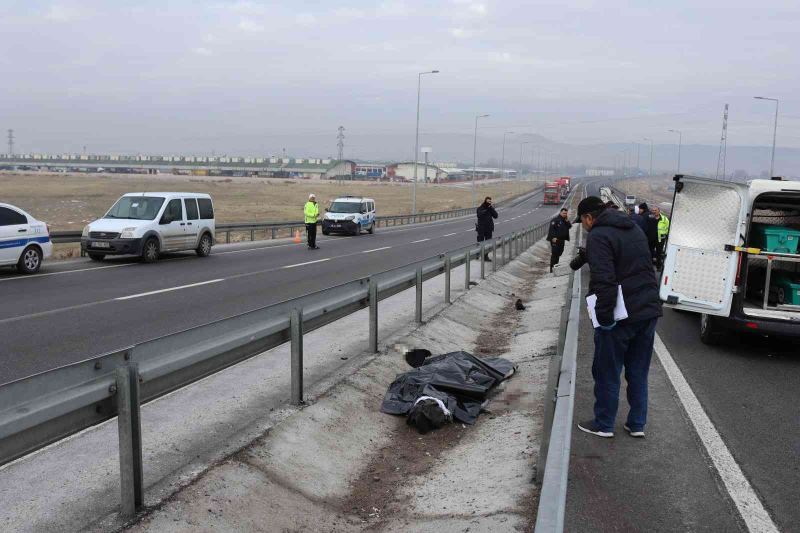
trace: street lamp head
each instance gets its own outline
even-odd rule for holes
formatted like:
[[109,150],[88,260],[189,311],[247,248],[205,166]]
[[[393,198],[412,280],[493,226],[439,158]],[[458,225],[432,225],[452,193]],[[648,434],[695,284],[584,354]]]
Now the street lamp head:
[[438,70],[433,70],[429,73],[435,74],[441,72]]

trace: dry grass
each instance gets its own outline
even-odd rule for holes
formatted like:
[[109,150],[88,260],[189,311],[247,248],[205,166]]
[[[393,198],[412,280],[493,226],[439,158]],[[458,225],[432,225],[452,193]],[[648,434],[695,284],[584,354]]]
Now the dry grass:
[[[48,222],[53,230],[81,229],[86,223],[103,215],[118,197],[127,192],[144,191],[173,191],[210,193],[214,199],[218,222],[293,221],[302,219],[302,207],[309,193],[314,192],[324,207],[336,196],[347,194],[368,196],[376,199],[379,215],[403,214],[411,212],[411,185],[396,183],[352,182],[344,183],[264,178],[247,178],[217,179],[177,176],[134,176],[0,172],[0,201],[19,206],[41,220]],[[471,189],[468,183],[442,185],[417,185],[417,212],[432,212],[471,206]],[[478,185],[477,197],[491,196],[498,201],[534,187],[536,183],[487,183]]]
[[667,188],[673,183],[671,176],[655,176],[651,178],[631,178],[618,181],[616,187],[628,194],[632,194],[636,196],[638,202],[645,200],[651,203],[671,203],[673,198],[673,192]]

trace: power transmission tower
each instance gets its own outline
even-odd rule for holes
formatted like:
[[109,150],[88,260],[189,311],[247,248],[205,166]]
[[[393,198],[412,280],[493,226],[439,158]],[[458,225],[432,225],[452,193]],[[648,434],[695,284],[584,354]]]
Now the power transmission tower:
[[727,138],[728,105],[729,104],[725,104],[723,117],[723,121],[720,145],[716,173],[716,179],[720,179],[720,170],[722,180],[726,180],[726,160]]
[[14,136],[13,129],[8,129],[8,154],[9,156],[13,155],[14,149]]
[[339,126],[338,129],[337,141],[338,153],[338,159],[339,161],[343,160],[344,141],[345,137],[344,133],[345,129],[343,126]]

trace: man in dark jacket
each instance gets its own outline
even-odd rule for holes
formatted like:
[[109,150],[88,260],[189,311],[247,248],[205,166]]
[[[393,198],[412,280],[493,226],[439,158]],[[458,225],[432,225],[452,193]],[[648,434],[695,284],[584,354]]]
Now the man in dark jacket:
[[[492,201],[491,197],[486,197],[483,203],[478,207],[476,212],[477,216],[476,230],[477,232],[477,241],[480,242],[491,239],[494,228],[494,223],[493,219],[498,219],[498,214],[492,205]],[[491,261],[487,251],[483,260]]]
[[[613,437],[620,390],[620,372],[624,366],[627,385],[627,394],[630,410],[624,428],[632,437],[644,437],[647,411],[647,380],[652,353],[657,319],[662,313],[658,292],[658,284],[653,270],[646,236],[636,228],[631,218],[617,211],[607,209],[598,197],[587,197],[579,203],[578,218],[587,232],[586,256],[590,269],[589,293],[596,296],[596,317],[599,324],[594,333],[595,350],[592,371],[595,382],[594,392],[595,396],[594,419],[577,424],[580,430],[602,437]],[[615,320],[615,309],[620,285],[628,318]]]
[[569,232],[571,228],[571,224],[568,220],[568,209],[562,208],[559,213],[559,215],[552,219],[549,228],[547,238],[550,243],[551,247],[550,272],[553,272],[553,267],[559,262],[560,257],[563,253],[565,244],[570,238]]

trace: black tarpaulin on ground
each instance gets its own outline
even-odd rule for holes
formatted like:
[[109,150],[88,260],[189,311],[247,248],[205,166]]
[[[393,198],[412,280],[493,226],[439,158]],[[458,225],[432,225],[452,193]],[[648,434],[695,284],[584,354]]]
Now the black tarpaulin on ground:
[[516,367],[509,361],[502,358],[480,358],[463,351],[459,351],[427,358],[419,367],[397,376],[388,389],[381,406],[381,411],[388,414],[405,415],[410,412],[419,398],[424,396],[439,399],[456,420],[469,424],[474,424],[489,393],[497,384],[513,375]]

